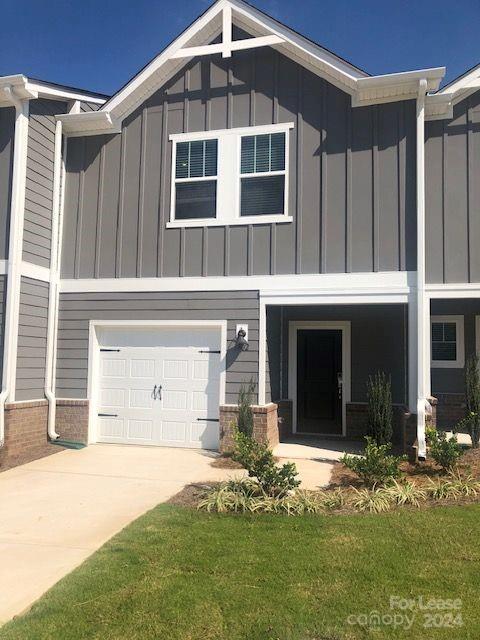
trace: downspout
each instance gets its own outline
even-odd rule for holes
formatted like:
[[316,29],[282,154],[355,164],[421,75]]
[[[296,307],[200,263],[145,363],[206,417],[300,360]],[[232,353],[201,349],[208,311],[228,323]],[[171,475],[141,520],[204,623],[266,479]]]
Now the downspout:
[[60,236],[59,232],[63,168],[62,153],[62,122],[57,120],[55,132],[54,167],[51,252],[48,315],[47,352],[45,382],[45,395],[48,401],[48,437],[53,441],[58,440],[60,436],[55,430],[56,418],[55,376],[56,340],[59,274],[58,261]]
[[416,320],[417,330],[417,429],[418,459],[426,459],[425,427],[427,408],[427,394],[426,373],[430,367],[427,361],[429,333],[426,324],[426,317],[427,301],[425,293],[425,272],[426,268],[425,249],[425,118],[425,97],[428,89],[426,79],[420,79],[418,88],[416,118],[416,146],[417,218],[417,316]]
[[8,248],[7,287],[5,317],[2,382],[2,388],[0,394],[0,447],[4,447],[5,439],[5,404],[15,386],[16,359],[17,355],[18,317],[21,269],[24,209],[26,170],[26,158],[28,139],[28,129],[29,101],[17,98],[11,85],[3,88],[4,92],[15,107],[16,112],[14,140],[14,152],[11,194],[9,244]]

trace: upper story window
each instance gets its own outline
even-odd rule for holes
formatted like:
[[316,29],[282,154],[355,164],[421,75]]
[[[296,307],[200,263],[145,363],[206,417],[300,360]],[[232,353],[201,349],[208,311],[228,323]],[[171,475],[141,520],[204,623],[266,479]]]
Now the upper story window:
[[175,219],[184,220],[199,218],[216,218],[217,168],[217,140],[211,139],[209,140],[200,140],[189,142],[181,142],[177,144],[175,170]]
[[293,123],[185,134],[171,134],[173,145],[171,215],[168,227],[247,224],[275,222],[291,222],[292,218],[288,216],[288,148],[289,130],[293,127]]
[[431,321],[431,366],[439,368],[463,368],[465,359],[464,352],[464,321],[463,316],[432,316]]

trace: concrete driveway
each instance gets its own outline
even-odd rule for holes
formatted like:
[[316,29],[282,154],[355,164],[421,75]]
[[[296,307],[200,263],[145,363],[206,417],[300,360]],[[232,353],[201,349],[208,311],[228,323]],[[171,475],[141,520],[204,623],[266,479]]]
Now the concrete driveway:
[[201,481],[222,480],[235,474],[230,470],[211,468],[210,463],[215,455],[204,451],[112,445],[94,445],[82,450],[66,450],[0,474],[0,624],[25,610],[48,589],[134,519],[181,490],[185,484]]

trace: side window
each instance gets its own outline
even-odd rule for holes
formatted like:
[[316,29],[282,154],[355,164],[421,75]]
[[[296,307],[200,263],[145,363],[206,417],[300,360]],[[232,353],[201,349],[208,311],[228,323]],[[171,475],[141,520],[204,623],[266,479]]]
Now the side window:
[[218,141],[215,139],[203,140],[176,143],[175,164],[175,201],[174,220],[206,219],[216,218],[217,196],[217,167]]
[[432,316],[431,323],[431,367],[456,368],[462,368],[464,365],[464,338],[463,317],[459,316]]
[[285,132],[263,134],[252,136],[242,136],[241,141],[241,165],[240,216],[283,215],[285,210],[285,183],[286,179],[285,156]]

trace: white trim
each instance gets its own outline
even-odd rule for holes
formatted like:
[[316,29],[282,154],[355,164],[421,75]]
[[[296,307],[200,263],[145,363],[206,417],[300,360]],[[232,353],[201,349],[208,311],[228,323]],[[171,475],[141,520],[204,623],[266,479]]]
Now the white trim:
[[258,404],[262,406],[266,404],[266,353],[267,347],[266,328],[267,324],[266,311],[266,303],[260,299],[259,310],[259,338],[258,371]]
[[22,276],[45,282],[49,282],[51,275],[50,269],[46,267],[37,265],[33,263],[25,261],[22,261],[20,267]]
[[[281,297],[293,304],[300,296],[323,297],[334,297],[348,301],[348,297],[357,296],[365,302],[375,301],[380,297],[392,302],[406,302],[415,282],[415,272],[393,272],[318,274],[291,274],[267,276],[176,277],[152,278],[120,278],[64,279],[60,281],[60,291],[65,293],[84,292],[105,292],[206,291],[259,290],[264,297]],[[278,304],[287,303],[279,299]]]
[[26,173],[29,117],[29,100],[19,100],[12,88],[8,88],[6,92],[14,103],[16,112],[14,140],[14,151],[11,190],[11,205],[9,215],[10,222],[8,267],[5,316],[3,365],[2,378],[2,389],[0,395],[0,446],[4,445],[4,406],[6,401],[15,402],[15,396],[18,334],[21,275],[21,261],[23,241]]
[[225,404],[226,390],[226,364],[227,342],[227,320],[118,320],[89,320],[89,329],[88,370],[87,395],[89,406],[88,444],[97,441],[97,428],[96,413],[98,401],[97,393],[99,374],[99,342],[97,332],[97,328],[122,327],[135,329],[136,328],[217,328],[220,332],[220,390],[219,397],[220,405]]
[[0,275],[6,275],[8,272],[8,260],[7,260],[4,259],[0,260]]
[[86,102],[94,104],[102,105],[106,102],[106,98],[100,98],[97,96],[93,96],[88,93],[84,93],[80,91],[65,89],[53,85],[38,83],[28,80],[28,88],[32,91],[37,93],[41,97],[56,99],[66,99],[70,101],[77,101]]
[[263,216],[246,216],[229,220],[217,219],[212,218],[180,220],[170,221],[166,223],[166,228],[187,228],[206,227],[235,226],[257,224],[283,224],[293,222],[293,217],[286,215],[265,215]]
[[[460,315],[433,315],[430,319],[430,328],[433,323],[456,323],[456,348],[457,356],[455,361],[443,361],[431,359],[431,368],[453,368],[462,369],[465,365],[465,353],[464,330],[464,316]],[[430,343],[432,340],[432,335],[430,331]]]
[[[351,321],[290,321],[288,338],[289,342],[288,363],[288,393],[289,397],[292,401],[292,427],[293,433],[297,433],[297,349],[298,331],[307,329],[316,330],[341,330],[342,334],[342,376],[343,380],[342,389],[342,436],[346,437],[346,405],[350,402],[351,396]],[[333,435],[331,434],[314,434],[317,435]]]
[[256,135],[262,133],[271,133],[282,132],[295,127],[294,122],[281,123],[248,127],[237,127],[226,129],[191,132],[192,133],[178,133],[169,135],[169,140],[176,142],[185,142],[216,138],[230,135],[234,136],[251,135]]
[[448,299],[456,298],[471,299],[480,297],[480,283],[441,283],[437,284],[426,284],[426,293],[429,298]]

